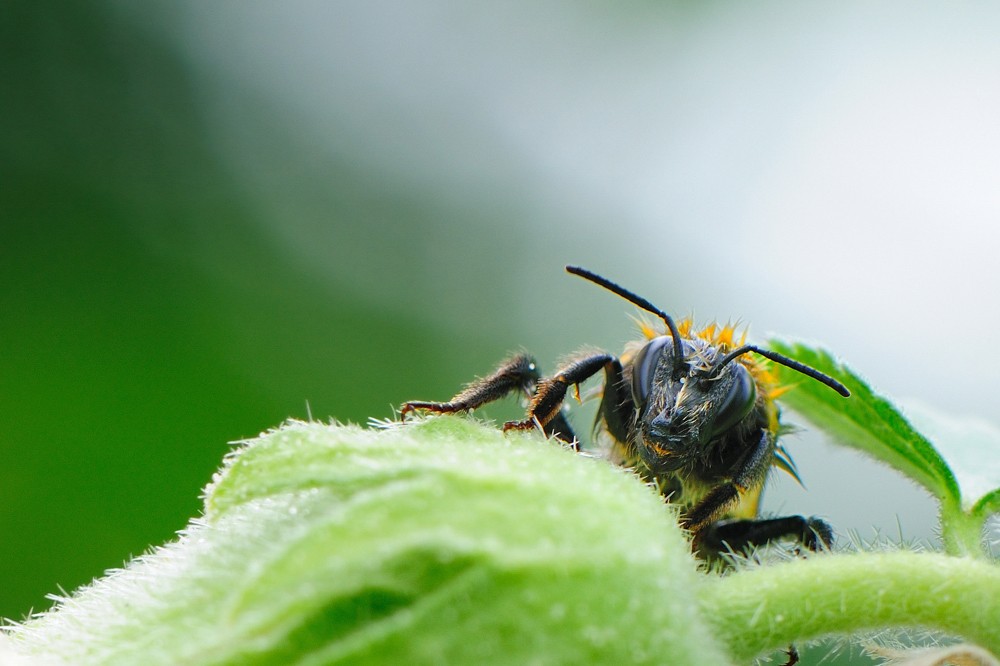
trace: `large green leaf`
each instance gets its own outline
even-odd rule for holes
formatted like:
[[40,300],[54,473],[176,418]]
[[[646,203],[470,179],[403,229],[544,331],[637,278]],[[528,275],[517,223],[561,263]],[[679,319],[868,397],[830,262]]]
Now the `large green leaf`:
[[38,663],[106,664],[542,664],[728,663],[699,614],[696,593],[702,582],[688,545],[659,495],[629,472],[577,454],[535,434],[509,436],[461,417],[439,417],[382,430],[296,423],[247,443],[234,454],[207,492],[205,518],[193,522],[180,539],[133,562],[58,604],[53,611],[11,630],[5,647],[42,660]]

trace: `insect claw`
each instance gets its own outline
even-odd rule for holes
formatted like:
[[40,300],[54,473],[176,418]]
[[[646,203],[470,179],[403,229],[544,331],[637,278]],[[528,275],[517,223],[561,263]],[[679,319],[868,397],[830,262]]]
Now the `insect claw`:
[[517,421],[509,421],[503,424],[502,431],[505,433],[511,430],[530,430],[537,426],[537,420],[533,419],[527,419],[529,420]]
[[544,432],[544,426],[541,420],[535,415],[530,415],[530,417],[521,421],[509,421],[504,423],[502,430],[505,433],[510,430],[516,430],[527,431],[537,428],[539,431]]
[[408,414],[421,410],[436,414],[440,414],[451,413],[467,409],[452,402],[440,403],[434,402],[414,401],[410,401],[403,404],[400,408],[399,418],[403,422]]

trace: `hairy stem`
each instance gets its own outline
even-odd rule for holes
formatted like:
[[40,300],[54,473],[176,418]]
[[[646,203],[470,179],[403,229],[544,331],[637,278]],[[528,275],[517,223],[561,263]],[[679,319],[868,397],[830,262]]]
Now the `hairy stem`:
[[941,538],[945,551],[950,555],[984,558],[986,554],[983,542],[983,527],[986,516],[965,512],[957,502],[942,502],[940,514]]
[[704,617],[715,625],[716,636],[728,645],[733,658],[742,661],[798,640],[891,627],[921,627],[957,634],[1000,655],[1000,568],[981,559],[953,557],[932,553],[894,552],[823,556],[738,573],[709,582],[699,598]]

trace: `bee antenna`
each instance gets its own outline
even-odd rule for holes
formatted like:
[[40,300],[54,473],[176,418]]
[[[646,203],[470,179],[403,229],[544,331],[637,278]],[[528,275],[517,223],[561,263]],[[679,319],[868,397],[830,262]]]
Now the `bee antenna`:
[[790,368],[822,383],[834,390],[844,397],[850,397],[850,391],[840,382],[816,369],[773,351],[752,345],[744,345],[728,353],[704,378],[711,379],[718,375],[722,368],[731,361],[745,353],[754,352],[772,361]]
[[640,308],[657,316],[663,320],[671,334],[672,338],[674,354],[674,378],[676,379],[686,372],[687,364],[684,358],[680,333],[672,318],[647,300],[611,281],[586,269],[575,266],[566,266],[565,270],[570,273],[576,275],[594,283],[616,294]]

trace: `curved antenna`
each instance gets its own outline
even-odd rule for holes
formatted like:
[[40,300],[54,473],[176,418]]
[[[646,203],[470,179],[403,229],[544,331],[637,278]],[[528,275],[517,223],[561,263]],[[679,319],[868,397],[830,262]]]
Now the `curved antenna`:
[[564,270],[590,281],[616,294],[640,308],[657,316],[664,321],[672,337],[674,356],[674,379],[679,378],[688,369],[688,365],[684,359],[680,333],[671,317],[647,300],[627,290],[613,282],[584,268],[567,265]]
[[711,379],[717,376],[723,367],[734,359],[748,352],[754,352],[772,361],[790,368],[820,382],[834,390],[844,397],[850,397],[850,392],[843,384],[831,377],[811,367],[785,356],[769,350],[752,345],[743,345],[728,354],[705,375],[705,379]]

